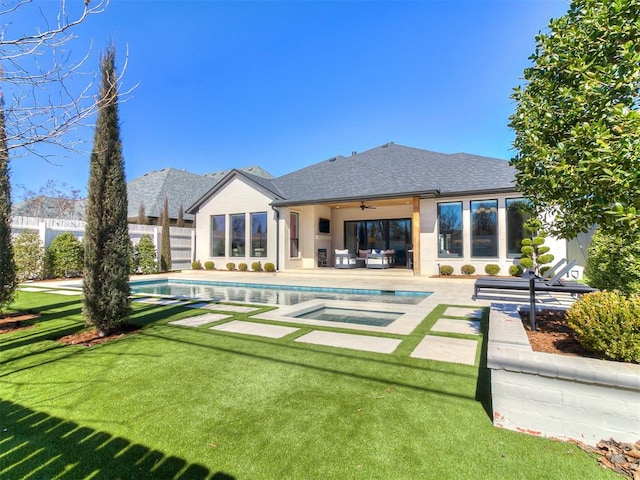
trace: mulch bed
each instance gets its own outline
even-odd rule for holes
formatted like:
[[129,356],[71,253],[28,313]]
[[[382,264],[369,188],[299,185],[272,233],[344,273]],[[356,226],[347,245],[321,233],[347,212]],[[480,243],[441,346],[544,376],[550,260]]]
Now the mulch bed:
[[579,342],[575,333],[566,322],[565,317],[565,312],[562,310],[544,309],[536,310],[536,331],[531,330],[529,315],[529,310],[520,311],[521,318],[533,350],[540,352],[594,358],[601,358],[596,354],[585,349]]
[[122,326],[119,331],[108,335],[101,335],[95,327],[84,331],[59,338],[57,341],[69,345],[79,345],[88,347],[99,344],[108,342],[129,335],[138,331],[141,327],[129,324]]
[[24,324],[41,316],[37,313],[25,312],[16,312],[18,313],[6,314],[0,317],[0,334],[15,331],[23,330],[36,327],[34,326],[36,325],[29,323]]

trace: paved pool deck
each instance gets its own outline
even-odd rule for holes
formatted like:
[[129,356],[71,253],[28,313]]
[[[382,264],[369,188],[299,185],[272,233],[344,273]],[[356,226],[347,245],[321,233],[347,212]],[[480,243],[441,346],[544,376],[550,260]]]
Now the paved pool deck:
[[[375,270],[365,269],[344,270],[329,268],[319,268],[275,273],[260,272],[188,271],[157,275],[132,277],[132,280],[174,279],[273,285],[430,292],[429,296],[419,304],[421,318],[425,317],[437,306],[443,304],[450,305],[410,355],[411,357],[473,365],[477,363],[477,351],[480,345],[480,321],[484,307],[490,306],[493,300],[473,298],[475,278],[457,278],[414,276],[410,270],[402,269]],[[296,326],[269,325],[258,322],[230,320],[230,312],[250,313],[251,307],[236,307],[220,304],[202,302],[188,306],[205,309],[209,312],[173,323],[178,327],[207,328],[227,333],[279,338],[292,334],[296,342],[390,354],[399,346],[401,339],[367,335],[366,328],[352,327],[350,333],[333,332],[316,329],[296,337]],[[24,290],[47,288],[50,293],[70,294],[65,288],[82,282],[77,280],[53,282],[40,282],[23,286]],[[571,304],[571,298],[546,295],[537,297],[540,302],[547,305],[560,306]],[[175,303],[176,300],[148,298],[141,301],[163,304]],[[372,308],[371,304],[354,302],[354,306],[361,306],[363,310]],[[514,301],[521,304],[526,303],[526,297]]]

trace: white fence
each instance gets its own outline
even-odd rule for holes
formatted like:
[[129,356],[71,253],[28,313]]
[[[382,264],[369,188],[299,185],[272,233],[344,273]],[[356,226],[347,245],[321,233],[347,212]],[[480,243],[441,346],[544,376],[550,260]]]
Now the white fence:
[[[12,223],[12,234],[17,235],[26,230],[37,231],[46,248],[56,236],[68,231],[82,241],[84,236],[85,222],[80,220],[71,220],[14,216]],[[195,247],[195,229],[179,227],[170,227],[170,237],[172,264],[172,270],[190,269]],[[160,251],[160,241],[162,227],[147,225],[129,224],[129,236],[135,246],[143,235],[151,236],[158,256]]]

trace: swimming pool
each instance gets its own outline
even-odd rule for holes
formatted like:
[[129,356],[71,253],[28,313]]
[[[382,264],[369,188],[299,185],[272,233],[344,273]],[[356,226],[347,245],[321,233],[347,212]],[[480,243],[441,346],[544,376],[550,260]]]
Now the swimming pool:
[[260,304],[283,305],[293,305],[310,300],[320,299],[349,301],[389,303],[411,305],[416,305],[429,296],[431,292],[384,290],[331,288],[281,285],[268,285],[260,284],[165,279],[149,281],[135,281],[130,283],[132,294],[145,294],[218,301]]

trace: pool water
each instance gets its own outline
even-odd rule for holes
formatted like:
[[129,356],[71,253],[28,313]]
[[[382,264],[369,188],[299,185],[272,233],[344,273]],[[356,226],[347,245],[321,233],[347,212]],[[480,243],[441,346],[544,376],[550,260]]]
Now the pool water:
[[318,320],[356,324],[372,326],[386,327],[403,314],[395,312],[385,312],[375,311],[357,310],[342,308],[323,307],[316,310],[297,315],[296,318],[300,318]]
[[348,301],[393,303],[397,304],[414,305],[419,303],[431,294],[429,292],[353,289],[308,287],[277,285],[245,284],[220,282],[186,281],[178,281],[166,280],[131,282],[131,291],[135,294],[147,294],[207,300],[244,303],[282,305],[294,305],[305,301],[319,299]]

